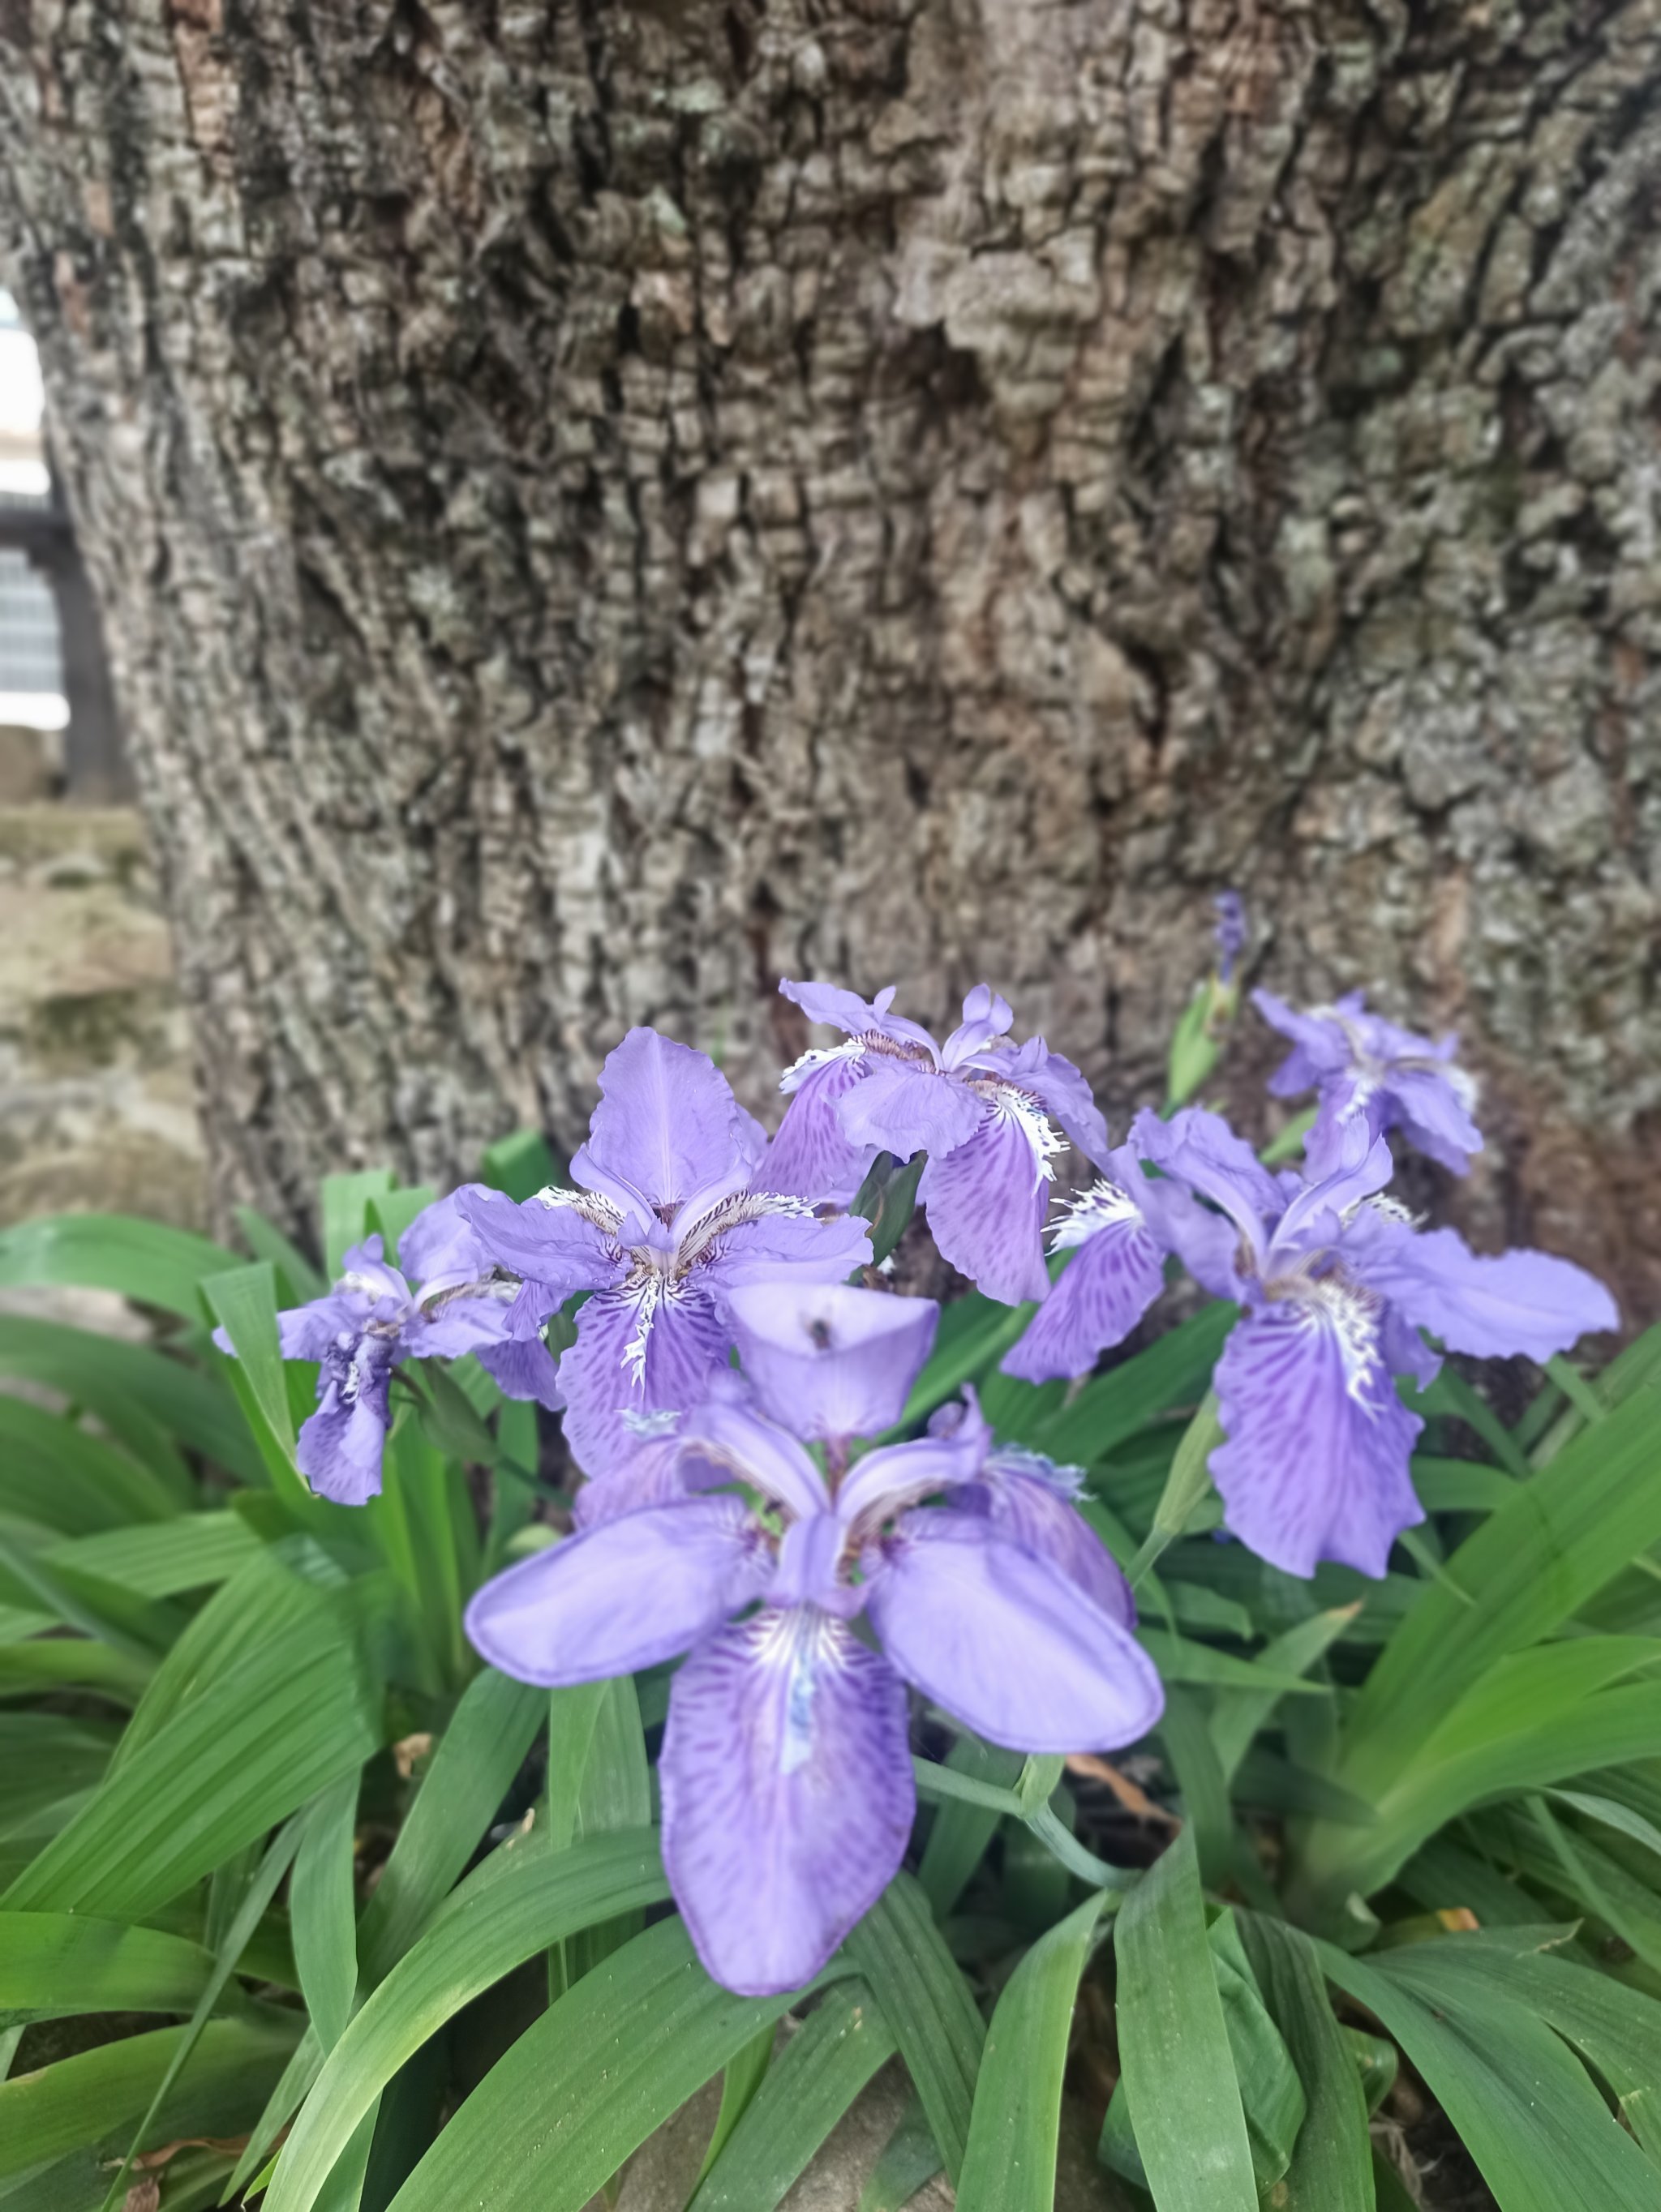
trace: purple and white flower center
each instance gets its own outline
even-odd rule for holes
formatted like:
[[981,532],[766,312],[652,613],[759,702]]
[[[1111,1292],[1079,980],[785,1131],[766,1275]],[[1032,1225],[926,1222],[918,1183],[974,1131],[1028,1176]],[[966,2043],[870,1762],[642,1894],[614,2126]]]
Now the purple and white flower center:
[[1054,1159],[1067,1148],[1067,1139],[1053,1126],[1042,1103],[1031,1092],[995,1077],[970,1077],[967,1086],[989,1105],[997,1121],[1004,1127],[1015,1128],[1025,1139],[1032,1154],[1035,1188],[1040,1182],[1055,1181]]
[[1052,1252],[1079,1247],[1105,1229],[1142,1222],[1141,1212],[1131,1194],[1110,1181],[1103,1178],[1067,1204],[1062,1215],[1050,1231]]
[[1317,1250],[1303,1256],[1263,1282],[1262,1293],[1269,1301],[1293,1305],[1304,1325],[1325,1330],[1336,1346],[1343,1371],[1347,1395],[1371,1413],[1379,1367],[1379,1337],[1385,1302],[1380,1296],[1334,1265],[1331,1254]]

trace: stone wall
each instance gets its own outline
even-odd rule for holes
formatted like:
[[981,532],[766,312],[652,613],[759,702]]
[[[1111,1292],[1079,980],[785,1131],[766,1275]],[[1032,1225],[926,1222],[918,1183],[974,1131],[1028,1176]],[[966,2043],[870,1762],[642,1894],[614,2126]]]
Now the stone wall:
[[0,804],[0,1224],[33,1214],[70,1208],[129,1211],[185,1225],[202,1226],[208,1212],[186,1021],[174,986],[170,943],[139,818],[132,810]]

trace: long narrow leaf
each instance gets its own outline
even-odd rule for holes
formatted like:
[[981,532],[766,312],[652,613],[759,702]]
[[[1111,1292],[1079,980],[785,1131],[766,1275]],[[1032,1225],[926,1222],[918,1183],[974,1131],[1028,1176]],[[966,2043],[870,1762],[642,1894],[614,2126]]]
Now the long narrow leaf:
[[525,1960],[575,1929],[626,1909],[660,1902],[668,1895],[654,1831],[591,1838],[556,1852],[530,1837],[504,1845],[452,1895],[439,1916],[365,2002],[332,2052],[282,2154],[266,2212],[308,2212],[359,2124],[401,2065],[467,2002]]
[[830,1990],[776,2059],[721,2156],[694,2198],[690,2212],[772,2212],[870,2080],[896,2050],[895,2040],[864,1984],[855,1981]]
[[957,2198],[958,2212],[1050,2212],[1054,2203],[1062,2093],[1074,2001],[1102,1910],[1103,1898],[1098,1893],[1045,1933],[1026,1954],[997,2002],[983,2056]]
[[948,2174],[956,2182],[967,2144],[974,2093],[986,2029],[959,1971],[935,1927],[924,1893],[912,1878],[902,1873],[850,1935],[846,1948],[877,1998],[923,2102]]
[[634,2148],[762,2028],[790,2007],[791,1996],[745,1999],[721,1988],[699,1967],[683,1923],[672,1918],[646,1930],[589,1973],[525,2033],[463,2106],[393,2201],[393,2212],[452,2212],[463,2203],[499,2212],[580,2212]]
[[1159,2212],[1256,2212],[1257,2195],[1249,2138],[1206,1932],[1192,1833],[1184,1829],[1129,1897],[1116,1922],[1122,2086],[1133,2107],[1138,2147]]

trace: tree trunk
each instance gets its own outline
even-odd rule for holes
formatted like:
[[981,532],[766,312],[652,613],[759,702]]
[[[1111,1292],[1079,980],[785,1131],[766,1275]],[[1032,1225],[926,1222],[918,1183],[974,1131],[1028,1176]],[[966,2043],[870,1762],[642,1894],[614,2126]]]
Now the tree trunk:
[[[1661,690],[1661,5],[1125,0],[562,0],[512,7],[394,0],[0,0],[1,212],[13,281],[41,342],[57,447],[100,597],[198,1034],[204,1107],[221,1191],[295,1217],[320,1170],[374,1161],[452,1176],[515,1121],[577,1136],[599,1058],[625,1022],[648,1018],[718,1053],[754,1105],[802,1041],[780,974],[904,985],[907,1012],[937,1019],[984,973],[1097,1079],[1113,1113],[1157,1087],[1164,1039],[1207,956],[1208,894],[1238,883],[1256,920],[1256,972],[1294,997],[1366,983],[1397,1018],[1462,1028],[1498,1140],[1467,1207],[1623,1270],[1629,1297],[1655,1299],[1661,1090],[1655,1023]],[[1239,1103],[1273,1058],[1266,1035],[1237,1055]]]

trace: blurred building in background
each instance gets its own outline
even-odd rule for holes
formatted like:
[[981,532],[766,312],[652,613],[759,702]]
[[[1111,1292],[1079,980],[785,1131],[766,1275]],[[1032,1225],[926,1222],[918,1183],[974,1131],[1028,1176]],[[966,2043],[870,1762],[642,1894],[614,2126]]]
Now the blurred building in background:
[[53,483],[42,428],[42,393],[35,348],[9,295],[0,290],[0,801],[23,802],[60,794],[76,801],[98,803],[125,795],[129,789],[95,609],[65,512]]
[[[204,1219],[205,1196],[186,1025],[173,981],[170,945],[141,821],[131,803],[95,610],[52,474],[42,428],[40,385],[34,343],[0,290],[0,1226],[27,1215],[77,1209],[131,1211],[196,1226]],[[85,1319],[88,1292],[64,1293],[63,1317]],[[0,1309],[27,1303],[23,1293],[0,1291]]]

